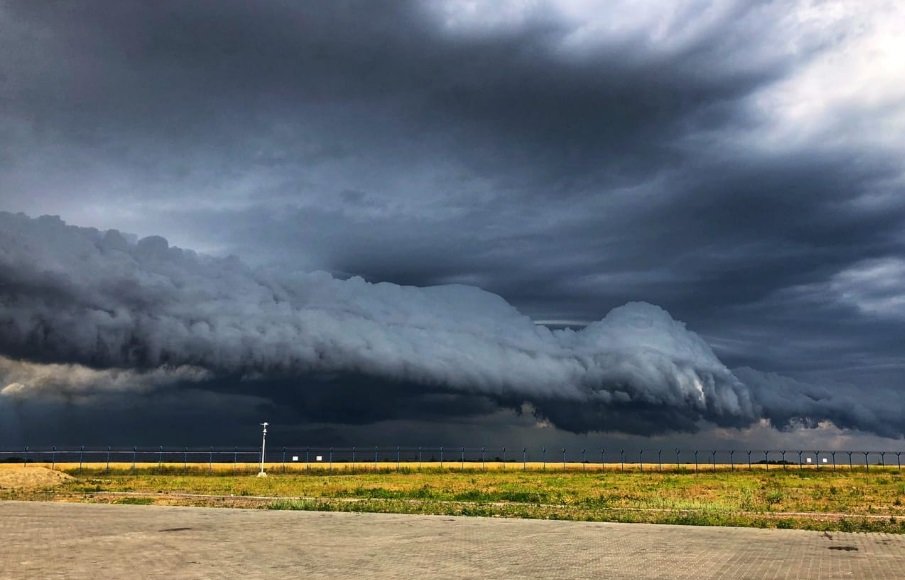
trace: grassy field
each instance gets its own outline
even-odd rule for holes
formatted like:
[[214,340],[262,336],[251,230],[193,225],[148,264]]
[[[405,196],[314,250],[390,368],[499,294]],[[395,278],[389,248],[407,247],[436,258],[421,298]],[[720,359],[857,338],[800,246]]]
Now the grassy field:
[[[448,471],[500,471],[519,472],[523,471],[580,472],[642,472],[646,473],[663,472],[698,473],[728,471],[773,471],[864,472],[864,463],[851,466],[841,463],[834,469],[831,465],[804,464],[754,463],[750,467],[744,462],[712,464],[702,460],[697,466],[692,463],[620,463],[538,462],[523,462],[517,461],[498,462],[463,461],[453,460],[442,463],[436,461],[414,462],[373,461],[309,462],[266,463],[266,470],[271,473],[352,472],[430,471],[440,469]],[[76,473],[81,469],[87,472],[141,472],[165,470],[176,471],[246,473],[259,470],[260,464],[255,462],[186,462],[140,462],[136,463],[112,461],[108,464],[96,461],[82,464],[71,462],[47,462],[30,460],[27,465],[44,467]],[[866,468],[871,471],[888,469],[898,470],[894,463],[886,466],[871,465]],[[23,459],[15,462],[0,463],[0,469],[4,465],[23,465]]]
[[871,467],[870,472],[854,471],[773,466],[768,470],[703,469],[697,473],[686,469],[658,471],[656,465],[621,473],[619,466],[603,471],[575,465],[533,465],[526,469],[487,464],[482,471],[479,464],[468,469],[428,467],[384,465],[379,471],[371,464],[283,472],[275,465],[267,478],[254,478],[255,465],[234,473],[239,466],[202,464],[186,469],[180,464],[132,470],[130,464],[79,470],[77,465],[59,465],[72,477],[51,488],[0,490],[0,498],[180,505],[228,506],[254,508],[381,512],[633,522],[755,526],[828,530],[905,532],[905,476],[895,468]]

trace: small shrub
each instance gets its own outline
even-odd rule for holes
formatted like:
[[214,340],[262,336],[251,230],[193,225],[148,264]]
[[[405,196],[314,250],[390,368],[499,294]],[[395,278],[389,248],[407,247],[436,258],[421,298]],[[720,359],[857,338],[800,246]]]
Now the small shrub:
[[112,503],[127,505],[149,505],[153,504],[153,499],[144,497],[125,497],[116,500]]
[[456,494],[454,497],[455,500],[460,501],[476,501],[487,500],[486,495],[482,491],[478,490],[469,490],[464,492]]
[[411,494],[412,497],[418,499],[430,499],[434,497],[434,493],[430,485],[425,484]]
[[542,494],[536,492],[522,491],[506,491],[499,494],[500,500],[514,502],[539,504],[544,502],[545,498]]

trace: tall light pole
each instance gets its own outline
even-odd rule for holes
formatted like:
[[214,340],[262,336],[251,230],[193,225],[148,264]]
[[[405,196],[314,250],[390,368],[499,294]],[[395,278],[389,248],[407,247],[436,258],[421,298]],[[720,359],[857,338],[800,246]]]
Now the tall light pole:
[[260,465],[260,471],[257,477],[265,477],[267,476],[264,470],[265,460],[266,436],[269,423],[265,422],[260,425],[263,427],[262,440],[262,445]]

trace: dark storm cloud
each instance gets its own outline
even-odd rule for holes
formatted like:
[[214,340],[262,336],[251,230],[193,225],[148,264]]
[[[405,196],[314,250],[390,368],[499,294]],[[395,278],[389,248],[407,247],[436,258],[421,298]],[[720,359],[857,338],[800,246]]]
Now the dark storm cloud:
[[[794,2],[677,3],[670,11],[643,3],[493,5],[397,2],[148,2],[42,3],[10,0],[0,3],[0,164],[0,209],[62,215],[68,222],[166,236],[178,244],[218,255],[234,253],[256,266],[328,271],[336,276],[423,286],[451,283],[473,284],[500,296],[534,319],[593,321],[631,300],[657,304],[698,331],[728,366],[744,365],[793,375],[804,384],[856,383],[877,406],[893,404],[905,365],[901,351],[905,330],[896,264],[902,261],[905,225],[895,67],[881,65],[898,45],[869,44],[887,38],[902,16],[893,4],[872,11],[844,2],[831,11]],[[714,414],[674,413],[675,407],[615,410],[536,399],[537,414],[576,432],[601,426],[633,432],[692,429],[698,419],[716,420]],[[26,296],[53,309],[92,301],[89,291],[60,274],[6,263],[4,296]],[[142,280],[108,279],[104,299],[148,312],[172,306]],[[120,364],[116,353],[66,355],[42,343],[9,341],[5,353],[33,360]],[[869,424],[791,396],[784,412],[768,404],[740,422],[764,415],[786,426],[797,414],[836,419],[853,426]],[[147,345],[135,346],[133,362],[154,366]],[[885,419],[884,433],[902,432]],[[501,396],[494,404],[519,407]]]
[[794,423],[797,427],[803,421],[813,427],[821,420],[827,420],[841,428],[860,428],[865,425],[874,425],[871,431],[887,437],[901,437],[903,432],[901,421],[896,416],[901,414],[901,405],[896,403],[901,398],[897,388],[888,389],[883,393],[872,393],[871,398],[865,398],[862,390],[854,386],[837,384],[828,386],[811,385],[772,373],[762,373],[746,367],[734,369],[737,376],[758,392],[758,399],[775,426],[785,429]]
[[[235,113],[250,105],[249,115],[231,119],[241,124],[263,121],[272,113],[293,115],[291,108],[321,106],[330,111],[347,104],[360,104],[379,113],[383,106],[403,115],[396,123],[470,121],[487,135],[524,133],[523,147],[542,146],[548,154],[566,142],[598,151],[624,147],[629,140],[648,149],[659,147],[652,136],[676,129],[674,124],[746,93],[754,87],[781,74],[791,64],[772,55],[756,55],[734,68],[721,64],[726,56],[763,50],[732,39],[748,35],[767,17],[741,1],[722,18],[702,30],[691,45],[662,56],[640,39],[630,39],[584,58],[558,54],[555,49],[574,29],[554,16],[502,34],[468,38],[444,32],[430,17],[431,7],[411,2],[292,3],[272,2],[251,5],[236,0],[210,4],[178,2],[159,4],[129,1],[80,5],[5,2],[5,18],[19,42],[40,43],[67,58],[55,68],[47,57],[26,54],[27,46],[20,46],[7,62],[9,98],[20,108],[52,117],[41,122],[78,135],[109,130],[191,137],[193,128],[224,123],[218,113]],[[21,67],[31,58],[45,66],[29,73]],[[207,132],[194,135],[207,141]]]
[[234,258],[215,259],[172,247],[161,237],[148,237],[130,245],[119,232],[76,228],[48,216],[34,220],[26,216],[0,213],[0,261],[12,284],[1,288],[0,348],[4,354],[60,362],[109,367],[197,366],[215,373],[273,376],[318,373],[361,373],[386,379],[446,387],[450,390],[507,396],[621,403],[633,402],[686,408],[699,416],[752,416],[753,410],[747,393],[704,342],[658,307],[635,302],[612,311],[606,318],[579,331],[553,331],[535,324],[498,296],[467,286],[408,287],[391,284],[370,284],[357,277],[342,281],[323,273],[254,272]]
[[[805,39],[791,56],[769,44],[778,33],[765,26],[774,14],[753,3],[735,2],[680,45],[663,51],[640,35],[614,39],[600,48],[568,49],[577,25],[558,19],[552,7],[539,9],[524,25],[497,34],[471,35],[445,30],[430,6],[401,1],[333,4],[223,2],[216,5],[188,3],[99,2],[94,10],[69,5],[8,2],[4,17],[10,28],[5,95],[10,117],[24,124],[25,137],[36,150],[65,143],[96,149],[102,156],[89,162],[125,164],[137,175],[208,188],[252,170],[278,176],[279,186],[264,196],[307,209],[306,198],[335,197],[343,187],[330,163],[338,163],[348,182],[394,201],[441,197],[441,206],[478,204],[488,211],[521,197],[537,202],[554,197],[577,199],[602,196],[611,187],[634,187],[640,179],[686,162],[679,143],[698,132],[746,121],[736,102],[808,58],[820,43]],[[150,195],[165,198],[179,193],[163,187]],[[334,191],[306,191],[327,181]],[[436,172],[423,184],[417,173]]]

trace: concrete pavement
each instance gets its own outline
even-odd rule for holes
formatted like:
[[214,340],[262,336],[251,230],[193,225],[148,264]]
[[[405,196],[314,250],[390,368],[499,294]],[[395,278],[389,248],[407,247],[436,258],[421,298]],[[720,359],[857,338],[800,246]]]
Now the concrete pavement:
[[0,579],[44,578],[263,578],[286,577],[325,578],[785,578],[905,578],[905,536],[729,528],[423,516],[23,502],[0,502]]

